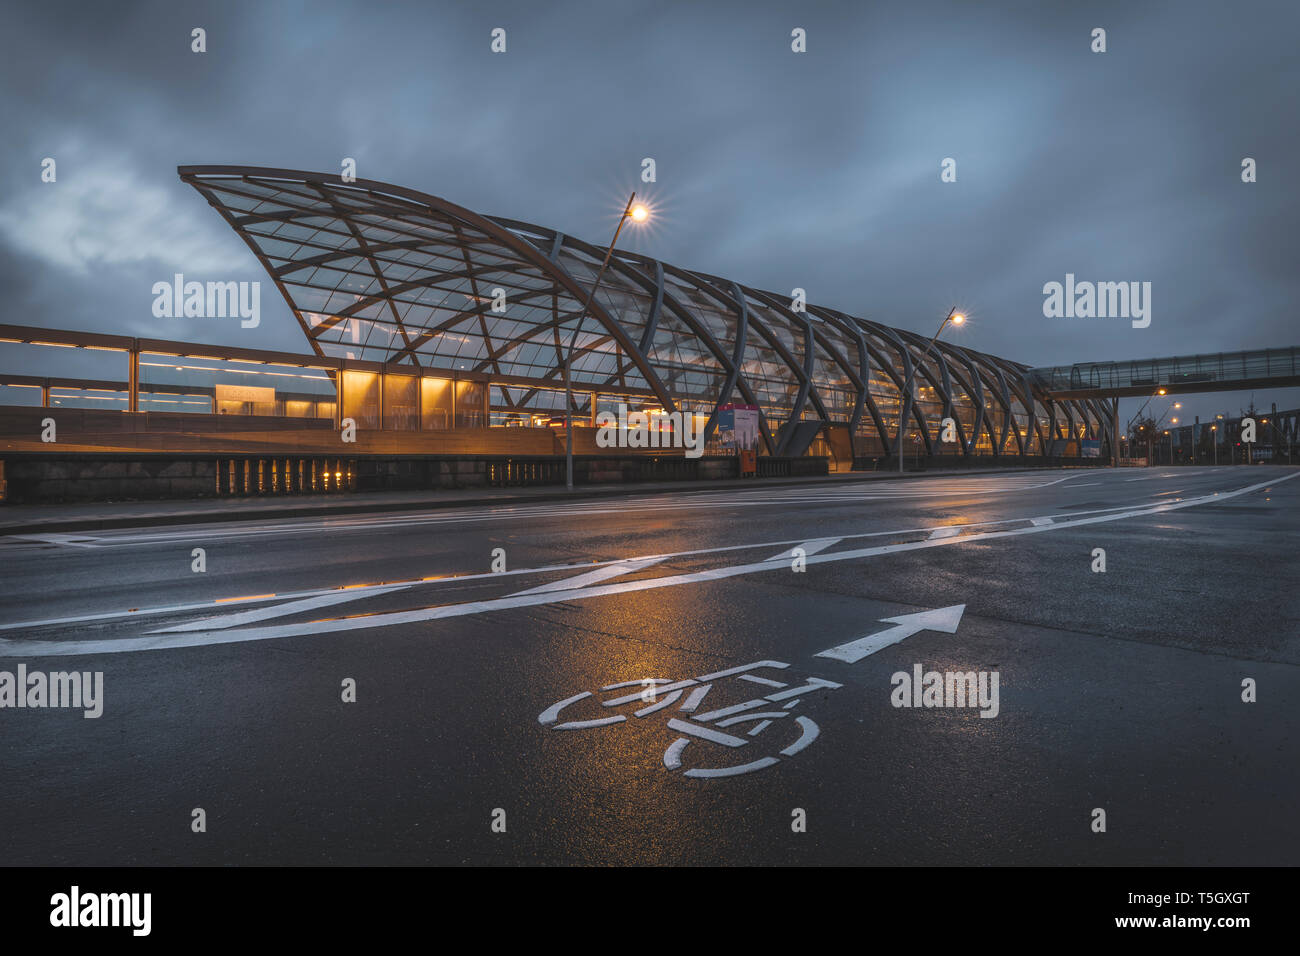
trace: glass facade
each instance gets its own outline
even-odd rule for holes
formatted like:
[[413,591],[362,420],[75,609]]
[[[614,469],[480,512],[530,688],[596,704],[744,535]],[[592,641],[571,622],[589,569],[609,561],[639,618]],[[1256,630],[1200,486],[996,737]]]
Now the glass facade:
[[[372,361],[410,379],[385,384],[347,381],[343,408],[361,423],[384,419],[420,421],[428,428],[539,425],[564,414],[564,357],[571,346],[575,416],[582,421],[624,395],[645,407],[710,416],[729,402],[760,407],[763,453],[796,455],[848,448],[855,457],[893,456],[901,443],[905,454],[1031,456],[1057,453],[1080,438],[1104,438],[1110,427],[1101,404],[1093,400],[1049,401],[1031,380],[1023,365],[916,335],[812,304],[798,309],[785,297],[617,250],[585,317],[582,310],[605,250],[544,227],[477,214],[434,196],[374,181],[342,182],[338,176],[251,167],[181,167],[181,178],[200,192],[250,246],[288,302],[314,352],[321,356]],[[445,387],[447,370],[481,378]],[[943,422],[955,421],[956,441],[943,441]]]

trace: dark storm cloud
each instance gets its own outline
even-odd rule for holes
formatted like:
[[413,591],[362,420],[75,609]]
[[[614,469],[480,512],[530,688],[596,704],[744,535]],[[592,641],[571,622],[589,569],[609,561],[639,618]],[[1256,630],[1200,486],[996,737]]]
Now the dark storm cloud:
[[[257,280],[258,265],[215,213],[175,177],[178,163],[243,163],[337,172],[343,156],[356,157],[359,175],[425,190],[480,211],[539,222],[603,244],[646,155],[657,159],[659,183],[648,189],[663,213],[650,234],[628,237],[640,252],[782,293],[805,287],[811,301],[929,334],[954,302],[973,316],[960,342],[1035,365],[1294,344],[1300,286],[1295,233],[1300,210],[1290,162],[1300,151],[1300,63],[1292,49],[1300,18],[1294,3],[790,3],[220,3],[12,4],[0,59],[6,132],[0,151],[7,187],[0,199],[0,265],[10,321],[176,338],[221,338],[268,347],[301,348],[300,335],[283,306],[266,295],[261,329],[175,327],[151,316],[149,285],[176,272]],[[1082,279],[1151,281],[1154,321],[1142,331],[1119,319],[1044,319],[1042,286],[1070,272]],[[57,158],[59,183],[39,183],[39,160]],[[1240,182],[1241,157],[1259,160],[1259,183]],[[808,54],[790,53],[790,29],[808,30]],[[489,31],[507,29],[509,52],[490,54]],[[207,29],[208,53],[189,52],[193,26]],[[1107,29],[1108,53],[1090,53],[1090,30]],[[958,182],[939,182],[942,158],[957,159]]]

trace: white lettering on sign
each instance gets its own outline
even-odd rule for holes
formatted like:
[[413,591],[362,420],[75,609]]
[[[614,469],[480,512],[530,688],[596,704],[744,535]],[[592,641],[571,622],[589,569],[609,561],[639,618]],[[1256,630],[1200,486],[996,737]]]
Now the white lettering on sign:
[[266,404],[275,402],[275,389],[271,387],[265,387],[217,384],[215,388],[215,397],[218,402],[227,401]]

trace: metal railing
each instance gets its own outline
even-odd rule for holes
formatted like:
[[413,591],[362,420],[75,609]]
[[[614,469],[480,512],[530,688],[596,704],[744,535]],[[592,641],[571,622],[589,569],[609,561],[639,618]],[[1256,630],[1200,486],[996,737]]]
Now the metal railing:
[[215,494],[221,497],[245,497],[261,495],[279,495],[337,493],[355,490],[356,462],[348,459],[320,457],[232,458],[223,457],[217,460]]

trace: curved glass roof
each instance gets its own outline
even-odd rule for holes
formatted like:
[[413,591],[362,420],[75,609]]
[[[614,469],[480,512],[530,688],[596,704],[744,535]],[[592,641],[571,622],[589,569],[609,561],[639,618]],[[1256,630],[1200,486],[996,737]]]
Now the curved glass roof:
[[[546,227],[478,214],[434,196],[375,181],[342,182],[338,175],[253,167],[180,167],[181,178],[199,191],[247,243],[281,291],[316,354],[376,361],[426,374],[455,369],[491,379],[493,411],[553,410],[563,379],[564,356],[605,250]],[[887,454],[897,446],[900,406],[911,439],[937,454],[941,420],[952,416],[960,433],[959,454],[1046,455],[1053,440],[1102,437],[1109,427],[1102,406],[1088,400],[1051,402],[1031,383],[1026,366],[940,341],[924,356],[926,338],[820,306],[793,311],[788,298],[617,249],[577,336],[571,378],[582,403],[601,393],[646,397],[666,409],[710,416],[727,403],[759,406],[764,443],[772,454],[804,453],[796,435],[816,434],[798,423],[818,423],[846,428],[857,455]],[[909,374],[916,386],[900,403],[900,391]]]

